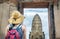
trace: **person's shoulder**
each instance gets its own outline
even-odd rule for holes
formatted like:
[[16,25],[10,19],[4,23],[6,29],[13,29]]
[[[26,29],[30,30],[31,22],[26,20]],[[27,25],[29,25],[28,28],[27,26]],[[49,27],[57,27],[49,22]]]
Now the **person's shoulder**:
[[9,23],[6,28],[9,29],[10,25]]
[[26,26],[24,25],[21,26],[23,27],[21,28],[26,29]]
[[8,24],[7,27],[10,27],[10,24]]
[[26,26],[24,25],[22,25],[22,30],[25,31],[26,30]]
[[10,24],[8,24],[6,28],[7,32],[9,30]]

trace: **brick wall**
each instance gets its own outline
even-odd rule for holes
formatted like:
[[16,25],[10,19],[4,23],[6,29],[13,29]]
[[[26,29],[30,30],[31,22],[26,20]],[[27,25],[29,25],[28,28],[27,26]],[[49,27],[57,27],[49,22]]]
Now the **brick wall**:
[[59,2],[59,6],[58,9],[56,5],[54,5],[54,12],[55,22],[55,26],[56,34],[56,38],[60,38],[60,4]]
[[0,4],[0,30],[1,38],[0,39],[4,39],[5,31],[6,27],[8,24],[8,19],[10,16],[10,12],[14,10],[17,10],[17,7],[12,3],[4,3]]

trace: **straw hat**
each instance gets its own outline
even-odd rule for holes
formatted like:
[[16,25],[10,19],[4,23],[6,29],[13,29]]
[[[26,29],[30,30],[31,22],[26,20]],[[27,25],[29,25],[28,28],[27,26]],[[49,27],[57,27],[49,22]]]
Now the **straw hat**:
[[10,19],[8,19],[8,22],[11,24],[21,24],[23,22],[24,18],[24,16],[18,11],[13,11],[10,15]]

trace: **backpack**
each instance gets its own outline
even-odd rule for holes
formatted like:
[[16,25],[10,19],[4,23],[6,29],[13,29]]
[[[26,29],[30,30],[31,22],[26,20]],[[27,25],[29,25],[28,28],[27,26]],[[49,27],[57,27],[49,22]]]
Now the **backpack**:
[[12,29],[8,31],[6,36],[5,39],[22,39],[22,35],[23,35],[22,29],[20,25],[17,25],[19,26],[15,29]]

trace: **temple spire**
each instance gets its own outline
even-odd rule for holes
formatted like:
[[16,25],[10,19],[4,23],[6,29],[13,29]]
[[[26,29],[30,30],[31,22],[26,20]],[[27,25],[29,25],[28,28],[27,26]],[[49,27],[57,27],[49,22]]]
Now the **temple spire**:
[[32,23],[32,27],[31,31],[29,35],[29,39],[45,39],[45,35],[43,31],[42,33],[42,24],[40,16],[37,14],[36,14],[33,19]]

